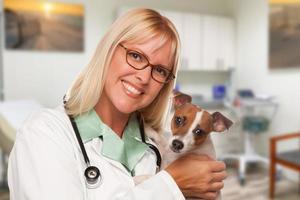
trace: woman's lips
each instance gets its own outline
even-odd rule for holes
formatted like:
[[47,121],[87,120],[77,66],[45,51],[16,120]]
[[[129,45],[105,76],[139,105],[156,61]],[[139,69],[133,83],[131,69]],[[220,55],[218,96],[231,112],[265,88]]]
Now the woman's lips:
[[125,89],[126,93],[132,96],[133,97],[137,97],[143,94],[144,92],[140,89],[129,83],[125,81],[122,81],[122,84]]

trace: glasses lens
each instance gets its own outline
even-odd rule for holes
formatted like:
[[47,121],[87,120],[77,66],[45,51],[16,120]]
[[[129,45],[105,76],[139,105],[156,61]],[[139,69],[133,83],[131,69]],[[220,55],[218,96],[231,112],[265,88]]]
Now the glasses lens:
[[150,65],[151,69],[151,75],[153,79],[161,83],[166,83],[170,80],[170,76],[171,72],[167,69],[163,67],[158,65],[156,66],[151,65],[149,63],[148,59],[142,54],[136,51],[132,50],[128,50],[126,55],[127,57],[126,58],[129,65],[138,70],[141,70],[145,68]]
[[148,61],[147,58],[138,52],[130,50],[130,51],[127,52],[127,60],[128,64],[129,64],[133,67],[137,69],[141,69],[146,68],[144,67],[148,65]]
[[152,77],[156,80],[163,83],[167,82],[171,72],[163,67],[159,66],[153,66],[152,71]]

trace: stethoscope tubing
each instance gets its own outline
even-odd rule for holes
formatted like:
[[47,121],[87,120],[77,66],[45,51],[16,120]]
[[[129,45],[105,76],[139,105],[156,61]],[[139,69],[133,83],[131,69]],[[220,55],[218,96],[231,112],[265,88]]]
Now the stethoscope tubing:
[[68,116],[70,120],[74,131],[78,142],[80,146],[80,148],[82,152],[85,162],[89,167],[90,165],[90,161],[85,148],[79,132],[77,125],[73,117],[69,115]]
[[[82,140],[76,123],[74,119],[71,115],[68,115],[69,118],[77,139],[79,145],[84,158],[85,164],[86,162],[87,167],[85,170],[84,174],[88,188],[92,189],[97,187],[102,181],[102,176],[100,171],[96,166],[92,166],[90,165],[90,161],[85,148]],[[143,142],[152,150],[153,150],[156,156],[157,162],[156,160],[157,170],[159,170],[161,166],[161,156],[159,151],[154,145],[147,142],[146,141],[144,127],[144,123],[142,115],[138,112],[137,117],[138,117],[139,127],[141,137],[142,141]]]
[[156,160],[156,164],[158,169],[159,170],[161,166],[161,161],[162,159],[159,151],[153,144],[146,142],[144,125],[144,121],[142,116],[140,112],[138,112],[137,115],[139,124],[139,128],[142,141],[143,142],[148,145],[149,148],[153,150],[156,156],[157,162]]

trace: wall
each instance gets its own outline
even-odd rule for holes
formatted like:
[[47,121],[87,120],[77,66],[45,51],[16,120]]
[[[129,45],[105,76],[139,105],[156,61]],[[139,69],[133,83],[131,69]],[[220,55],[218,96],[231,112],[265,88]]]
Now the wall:
[[1,0],[0,1],[0,100],[4,99],[3,98],[3,77],[2,79],[3,75],[3,63],[2,50],[3,42],[2,37],[3,25],[2,25],[4,21],[3,18],[2,7]]
[[[273,135],[298,131],[300,130],[300,65],[298,68],[281,70],[270,70],[268,67],[268,42],[269,38],[268,33],[268,3],[264,0],[227,0],[228,9],[237,18],[237,70],[234,79],[235,84],[240,88],[250,88],[259,94],[267,94],[274,95],[277,99],[279,106],[278,112],[274,118],[269,133],[257,137],[255,142],[257,150],[263,155],[268,156],[268,138]],[[280,150],[289,149],[293,146],[297,149],[298,143],[294,142],[285,143],[279,146]],[[295,179],[298,177],[295,173],[286,173],[290,178]]]
[[[6,100],[11,100],[28,98],[32,98],[38,100],[42,104],[46,106],[53,106],[58,104],[72,80],[78,72],[86,63],[88,53],[90,46],[90,42],[87,38],[85,45],[85,53],[72,53],[50,52],[24,51],[20,51],[4,50],[3,54],[4,64],[4,95]],[[90,15],[88,14],[85,19],[87,27],[91,26],[89,22]],[[85,30],[85,35],[89,35],[89,31],[93,31],[91,27]],[[80,3],[80,0],[70,1],[64,1],[69,2]],[[85,6],[86,11],[91,10],[89,5]]]
[[106,1],[82,0],[64,0],[63,2],[83,3],[85,6],[85,49],[84,53],[71,53],[49,52],[25,51],[18,51],[4,50],[3,54],[4,64],[4,91],[6,100],[10,100],[28,98],[34,98],[44,105],[50,107],[55,106],[61,102],[63,96],[78,72],[87,64],[92,55],[96,45],[115,17],[118,8],[122,6],[127,6],[131,7],[140,6],[163,9],[172,9],[176,10],[198,12],[208,14],[213,14],[222,15],[227,13],[223,8],[223,0],[199,0],[177,1],[175,4],[173,0],[166,0],[162,1],[158,0],[149,1],[145,0],[125,0],[121,1],[115,0]]

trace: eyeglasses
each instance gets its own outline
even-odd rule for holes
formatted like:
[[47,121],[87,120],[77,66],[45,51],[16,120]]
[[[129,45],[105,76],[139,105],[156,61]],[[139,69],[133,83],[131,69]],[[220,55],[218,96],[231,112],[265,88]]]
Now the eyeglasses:
[[148,67],[149,65],[151,68],[151,77],[156,81],[160,83],[167,83],[175,78],[175,77],[171,71],[165,67],[160,65],[151,65],[147,57],[141,53],[137,51],[128,49],[121,44],[119,44],[120,46],[126,50],[126,62],[132,67],[137,70],[142,70]]

